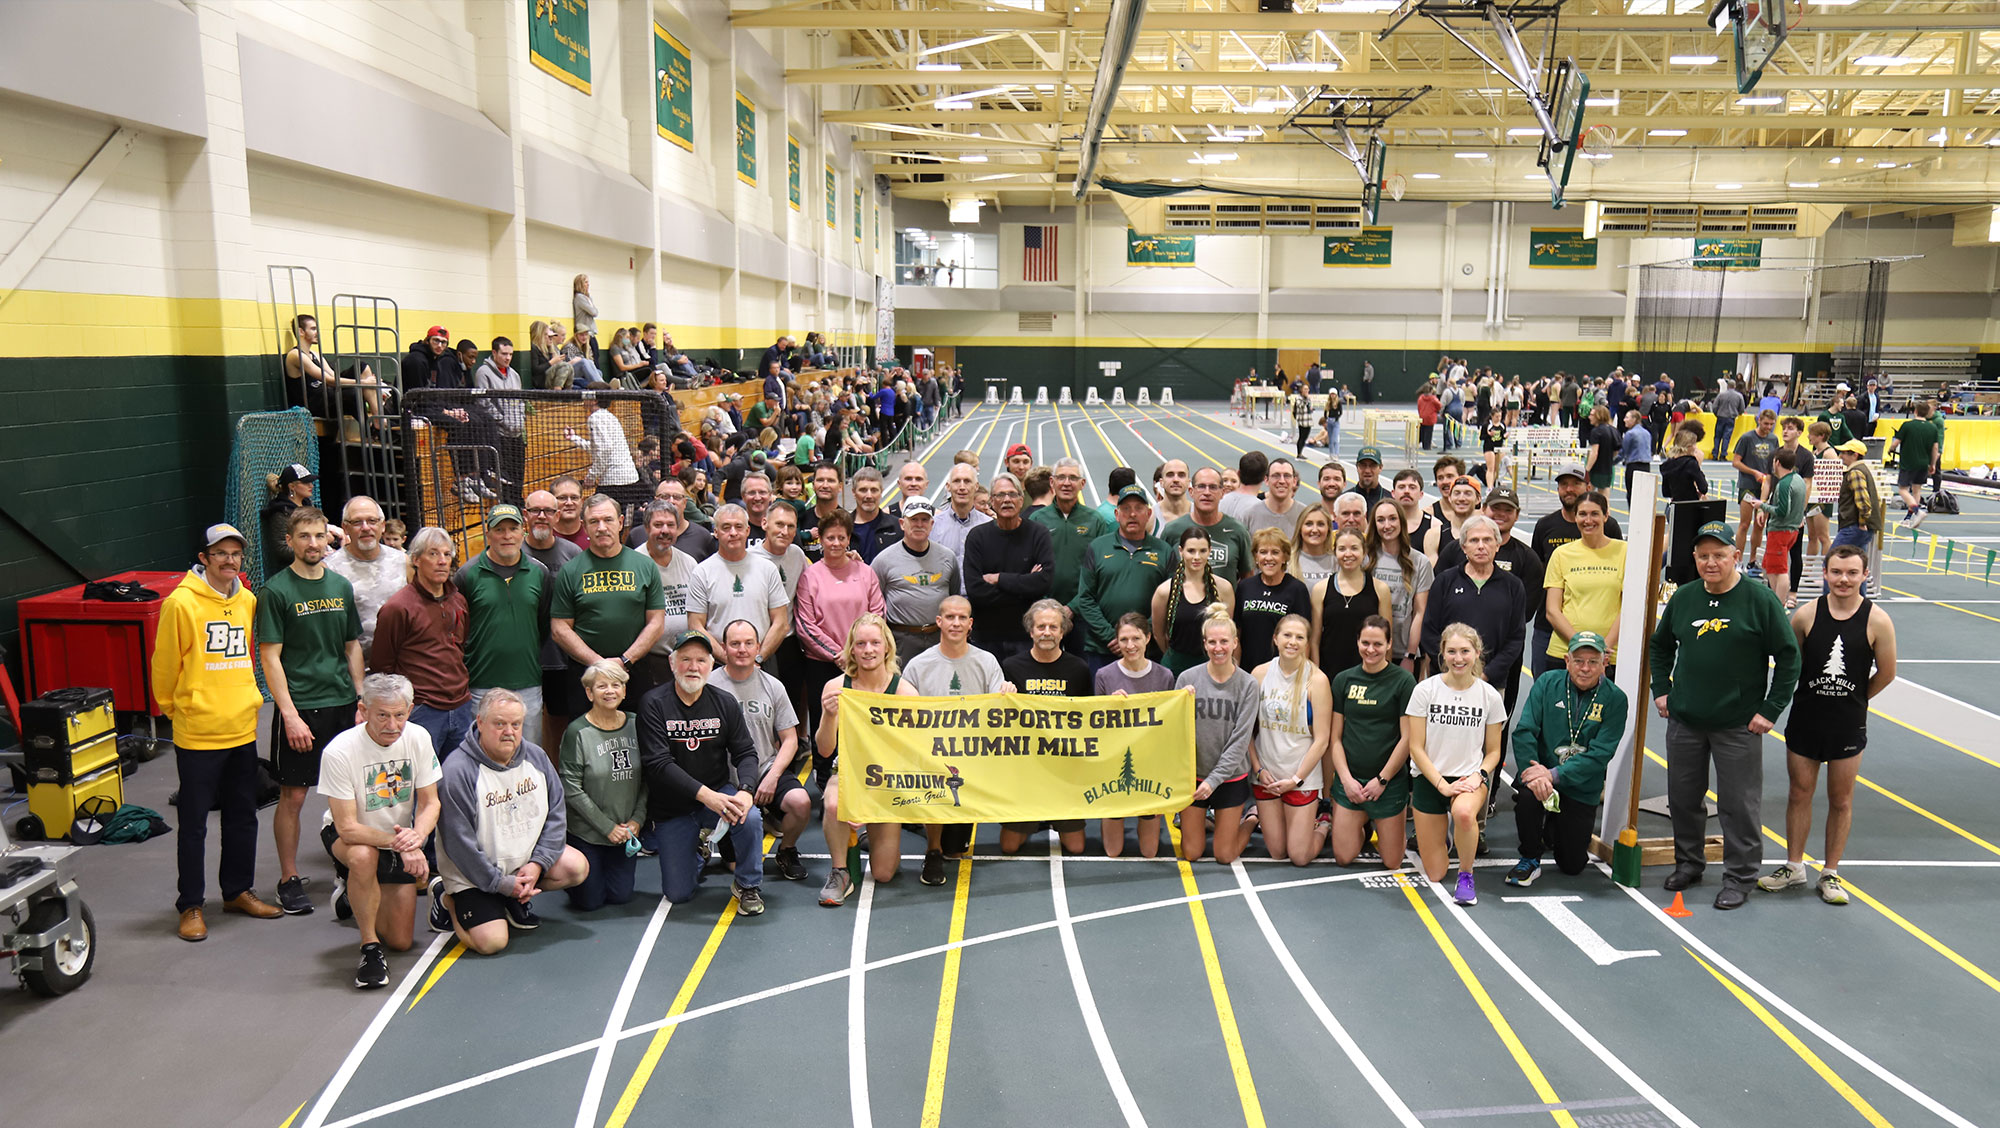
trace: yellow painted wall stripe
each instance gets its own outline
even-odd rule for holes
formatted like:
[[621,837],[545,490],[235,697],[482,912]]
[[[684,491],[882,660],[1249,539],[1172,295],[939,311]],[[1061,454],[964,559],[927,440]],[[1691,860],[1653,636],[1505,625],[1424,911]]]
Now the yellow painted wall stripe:
[[454,939],[453,944],[437,962],[414,997],[406,1008],[406,1014],[417,1005],[446,972],[467,950],[464,944]]
[[[1265,1128],[1266,1122],[1255,1086],[1203,903],[1199,900],[1190,900],[1187,904],[1190,911],[1202,960],[1247,1128]],[[1190,863],[1180,859],[1180,835],[1174,820],[1169,815],[1167,826],[1184,892],[1191,898],[1199,896],[1200,891]]]
[[1832,1088],[1853,1106],[1869,1124],[1879,1128],[1891,1128],[1890,1123],[1867,1101],[1755,998],[1737,984],[1690,950],[1683,948],[1693,958],[1760,1020],[1786,1045],[1790,1048]]
[[970,856],[959,860],[948,940],[954,946],[946,950],[920,1124],[925,1128],[938,1128],[942,1121],[942,1104],[948,1063],[962,948],[957,946],[964,938],[972,864]]
[[[625,1128],[666,1047],[679,1027],[679,1023],[670,1023],[655,1031],[638,1065],[606,1123],[606,1128]],[[664,1017],[672,1019],[685,1012],[693,995],[698,988],[732,922],[738,917],[733,898],[722,913]]]
[[[1550,1105],[1561,1105],[1561,1099],[1489,994],[1482,985],[1416,888],[1406,881],[1401,887],[1406,899],[1422,920],[1431,935],[1543,1103]],[[1576,1120],[1566,1109],[1551,1108],[1550,1113],[1557,1124],[1570,1128],[1576,1128]]]

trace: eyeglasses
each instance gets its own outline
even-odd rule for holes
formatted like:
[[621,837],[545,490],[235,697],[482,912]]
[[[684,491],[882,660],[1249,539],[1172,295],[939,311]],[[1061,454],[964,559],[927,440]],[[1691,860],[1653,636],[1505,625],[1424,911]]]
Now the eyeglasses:
[[558,511],[553,507],[528,507],[526,513],[533,515],[552,515]]

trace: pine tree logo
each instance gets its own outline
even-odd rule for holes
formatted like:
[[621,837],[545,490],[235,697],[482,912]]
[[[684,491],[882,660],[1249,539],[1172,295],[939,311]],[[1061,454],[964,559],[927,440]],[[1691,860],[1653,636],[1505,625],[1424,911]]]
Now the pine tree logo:
[[733,578],[732,593],[736,595],[742,595],[744,592],[742,577],[738,575]]
[[1123,763],[1118,778],[1118,786],[1120,790],[1128,792],[1133,790],[1138,778],[1134,768],[1131,750],[1128,746],[1123,759]]
[[1837,635],[1834,640],[1821,675],[1826,678],[1845,678],[1847,674],[1844,657],[1844,638]]
[[[957,673],[954,673],[949,684],[949,690],[952,695],[959,695],[962,691],[962,685],[960,677]],[[1129,762],[1129,751],[1128,753],[1128,764]]]

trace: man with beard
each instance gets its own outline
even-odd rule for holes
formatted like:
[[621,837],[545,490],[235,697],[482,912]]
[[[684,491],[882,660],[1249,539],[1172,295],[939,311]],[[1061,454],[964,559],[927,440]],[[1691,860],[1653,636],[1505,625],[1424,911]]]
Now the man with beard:
[[715,664],[709,635],[692,629],[677,636],[672,654],[673,682],[646,693],[638,705],[641,757],[647,785],[649,815],[656,825],[663,896],[671,904],[692,900],[703,868],[696,839],[720,821],[727,821],[736,859],[733,890],[738,912],[746,916],[762,914],[763,820],[753,796],[734,781],[758,779],[758,752],[735,696],[708,683]]
[[355,495],[342,508],[341,525],[347,543],[324,558],[325,567],[346,579],[352,587],[361,625],[359,641],[364,655],[369,653],[380,609],[407,582],[408,558],[403,550],[383,544],[384,515],[379,505],[369,496]]

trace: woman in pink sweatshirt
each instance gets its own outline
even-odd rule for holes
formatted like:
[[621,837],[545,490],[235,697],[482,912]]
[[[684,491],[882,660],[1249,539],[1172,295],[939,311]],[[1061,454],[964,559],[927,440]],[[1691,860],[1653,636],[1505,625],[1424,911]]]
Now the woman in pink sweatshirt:
[[852,520],[846,511],[838,509],[820,519],[819,530],[823,558],[807,567],[798,581],[795,603],[794,629],[808,661],[806,685],[821,685],[840,674],[837,662],[851,625],[864,613],[885,614],[885,601],[877,576],[869,566],[849,551],[852,539]]

